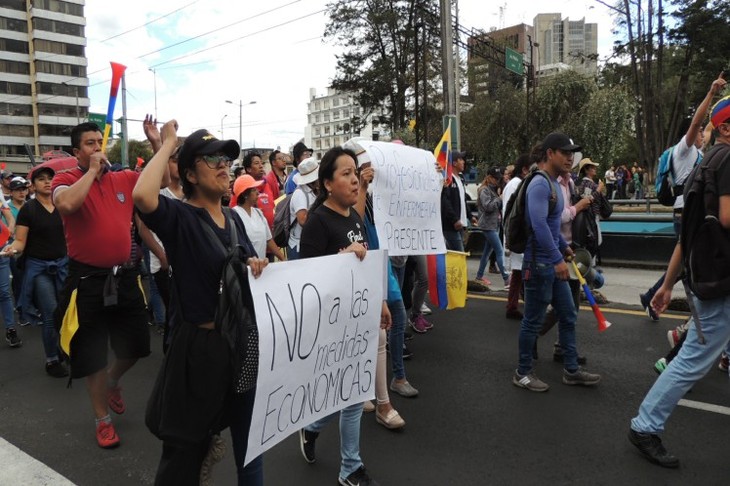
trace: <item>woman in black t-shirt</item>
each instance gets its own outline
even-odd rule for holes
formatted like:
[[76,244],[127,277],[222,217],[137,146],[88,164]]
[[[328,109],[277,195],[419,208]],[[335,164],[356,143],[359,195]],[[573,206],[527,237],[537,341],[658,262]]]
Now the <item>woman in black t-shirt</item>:
[[[263,484],[262,459],[258,457],[244,467],[246,451],[255,394],[255,371],[247,358],[243,360],[244,370],[236,377],[231,367],[233,356],[226,338],[214,324],[221,274],[227,256],[219,246],[229,248],[236,236],[254,276],[259,275],[269,261],[257,257],[239,217],[223,211],[220,199],[228,192],[230,163],[241,151],[234,140],[220,141],[205,130],[199,130],[187,137],[179,152],[178,167],[186,202],[164,197],[158,193],[170,157],[177,144],[177,123],[173,120],[164,125],[162,132],[162,146],[141,174],[133,192],[133,198],[143,221],[162,241],[173,272],[171,306],[177,309],[177,318],[164,367],[185,370],[184,385],[167,385],[164,391],[169,397],[160,401],[159,411],[164,423],[156,424],[163,439],[163,450],[155,485],[196,485],[202,482],[201,469],[207,454],[214,449],[213,435],[230,425],[239,484],[258,486]],[[233,393],[232,388],[239,385],[242,379],[254,379],[254,387],[242,393]],[[235,349],[251,358],[251,349]],[[173,395],[182,397],[176,402],[168,398]],[[215,244],[211,237],[217,237],[222,245]],[[248,311],[253,315],[252,302]]]
[[[360,185],[355,153],[341,147],[335,147],[324,154],[319,167],[319,194],[309,212],[307,221],[303,228],[300,243],[300,258],[314,257],[347,252],[352,252],[361,260],[365,258],[368,244],[365,227],[362,220],[353,207],[357,201]],[[339,476],[339,484],[371,484],[371,480],[360,458],[359,451],[360,421],[363,410],[363,403],[357,403],[340,411],[341,465]],[[325,424],[339,414],[332,414],[300,430],[300,443],[303,454],[308,462],[315,462],[314,447],[316,439]],[[381,314],[381,328],[390,328],[391,318],[387,304],[383,302]]]

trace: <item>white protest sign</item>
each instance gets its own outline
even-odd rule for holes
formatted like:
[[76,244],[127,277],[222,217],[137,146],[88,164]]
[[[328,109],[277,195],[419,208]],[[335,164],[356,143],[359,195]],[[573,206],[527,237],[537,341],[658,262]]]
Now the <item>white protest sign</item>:
[[298,260],[269,265],[258,279],[249,278],[259,333],[259,365],[256,394],[247,450],[246,463],[307,425],[351,405],[374,398],[376,362],[382,304],[384,274],[386,267],[386,253],[381,250],[369,252],[362,262],[352,253]]
[[359,144],[365,149],[375,171],[373,183],[373,207],[375,224],[381,248],[387,249],[390,256],[437,254],[446,252],[441,223],[440,198],[443,186],[442,174],[436,171],[436,160],[431,152],[399,144],[358,140]]

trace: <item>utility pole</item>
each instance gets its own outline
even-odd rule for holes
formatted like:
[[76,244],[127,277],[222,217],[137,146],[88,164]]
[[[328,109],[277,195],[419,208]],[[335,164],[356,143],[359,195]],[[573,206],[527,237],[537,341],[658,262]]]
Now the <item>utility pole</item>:
[[156,77],[156,70],[153,68],[149,68],[149,69],[153,74],[154,97],[154,112],[155,120],[157,120],[158,113],[157,102],[157,98]]
[[124,73],[121,80],[122,84],[122,120],[121,124],[122,136],[121,157],[122,159],[121,164],[123,168],[125,165],[129,166],[128,140],[127,121],[126,89],[126,76]]
[[443,73],[442,78],[443,88],[444,110],[443,125],[444,131],[451,122],[452,130],[452,146],[455,150],[459,149],[456,136],[458,132],[458,126],[456,126],[456,89],[455,85],[453,39],[451,8],[450,0],[440,0],[441,18],[441,35],[442,51]]

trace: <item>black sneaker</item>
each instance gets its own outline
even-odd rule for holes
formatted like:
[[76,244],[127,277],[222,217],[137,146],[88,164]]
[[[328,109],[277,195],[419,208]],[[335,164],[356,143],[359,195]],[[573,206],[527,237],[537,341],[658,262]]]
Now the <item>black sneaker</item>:
[[637,432],[630,428],[628,436],[630,442],[651,462],[667,468],[675,468],[679,467],[679,459],[668,453],[663,446],[660,438],[656,435]]
[[[563,357],[564,353],[562,347],[558,345],[555,345],[554,348],[553,360],[559,363],[563,363]],[[587,362],[587,358],[579,354],[577,357],[577,363],[580,365],[585,365]]]
[[68,376],[68,371],[65,366],[57,360],[50,362],[46,363],[45,367],[47,374],[53,377],[58,378],[64,377]]
[[407,330],[405,330],[404,333],[404,340],[407,341],[412,340],[413,338],[413,333]]
[[408,347],[404,344],[403,347],[403,359],[406,360],[410,360],[413,356],[412,350],[411,352]]
[[316,463],[315,448],[315,444],[319,433],[307,431],[306,429],[300,429],[299,432],[300,445],[300,449],[305,460],[310,464]]
[[6,330],[6,340],[7,344],[11,347],[19,347],[22,345],[22,341],[17,334],[16,330],[14,328],[10,328]]
[[361,465],[357,470],[352,473],[346,478],[339,478],[339,484],[343,486],[379,486],[379,483],[378,483],[370,477],[363,465]]
[[659,317],[656,313],[651,306],[651,300],[647,294],[640,294],[640,300],[641,304],[647,315],[652,321],[658,321]]

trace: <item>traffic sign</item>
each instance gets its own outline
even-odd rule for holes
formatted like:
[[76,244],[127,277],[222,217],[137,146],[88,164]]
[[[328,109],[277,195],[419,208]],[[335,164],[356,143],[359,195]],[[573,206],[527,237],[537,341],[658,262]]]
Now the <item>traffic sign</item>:
[[97,113],[88,113],[88,121],[96,124],[103,133],[106,125],[105,119],[106,121],[106,115]]
[[516,51],[510,48],[505,47],[505,65],[506,69],[520,75],[524,75],[523,64],[523,55]]

